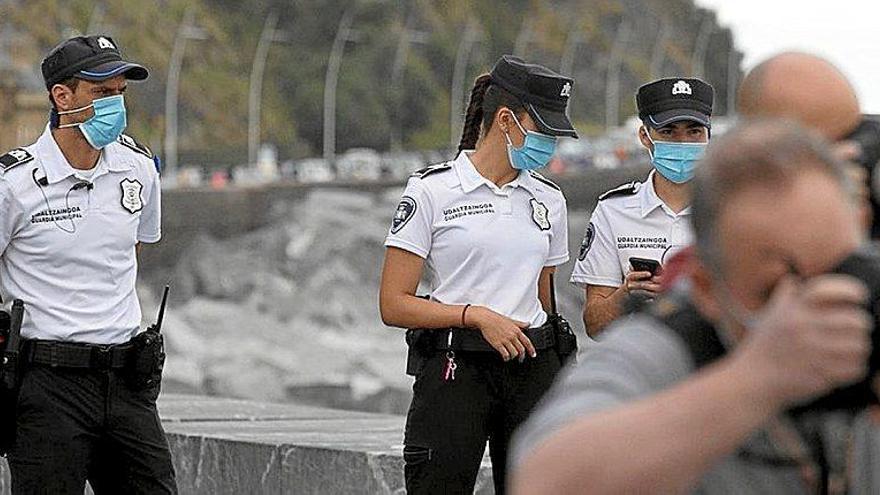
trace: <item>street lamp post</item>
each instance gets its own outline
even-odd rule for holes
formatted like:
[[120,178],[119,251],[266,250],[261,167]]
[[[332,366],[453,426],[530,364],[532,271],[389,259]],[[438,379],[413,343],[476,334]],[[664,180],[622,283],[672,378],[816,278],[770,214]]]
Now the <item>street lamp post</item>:
[[467,66],[473,46],[479,39],[479,25],[471,18],[466,27],[465,32],[459,44],[454,65],[451,89],[450,118],[450,145],[452,149],[456,149],[458,144],[457,130],[461,120],[460,110],[464,100],[464,88]]
[[184,18],[177,32],[169,62],[169,66],[166,86],[165,105],[165,125],[164,156],[166,173],[172,181],[176,181],[176,174],[178,166],[178,112],[179,78],[187,40],[203,40],[208,38],[204,30],[193,26],[194,10],[190,6],[184,14]]
[[428,43],[427,33],[413,29],[417,18],[416,9],[411,9],[401,32],[392,67],[390,91],[393,104],[393,122],[389,129],[391,150],[398,151],[402,148],[402,134],[401,109],[403,102],[404,89],[402,82],[411,43]]
[[704,66],[706,54],[711,35],[714,29],[714,23],[712,15],[708,12],[706,12],[702,21],[700,30],[697,37],[694,50],[692,56],[691,66],[694,77],[700,78],[704,76]]
[[617,31],[610,55],[606,77],[606,100],[605,104],[606,108],[605,124],[607,130],[611,130],[619,124],[619,98],[620,70],[621,62],[624,46],[629,36],[629,26],[625,21],[621,21],[618,26]]
[[518,57],[523,58],[525,57],[527,50],[533,36],[534,26],[532,17],[527,15],[524,19],[515,41],[513,54]]
[[340,67],[346,41],[351,41],[352,35],[351,27],[354,17],[356,4],[352,4],[344,13],[340,21],[328,60],[328,64],[325,78],[324,97],[323,155],[326,162],[331,166],[335,161],[336,131],[336,92]]
[[668,21],[664,20],[660,22],[660,31],[652,54],[650,68],[651,79],[655,80],[661,77],[663,64],[665,60],[666,50],[666,43],[669,37],[670,29]]
[[573,76],[573,69],[576,52],[578,47],[582,41],[582,37],[581,32],[578,27],[578,23],[575,21],[572,25],[567,36],[565,47],[560,60],[560,73],[569,77]]
[[261,110],[263,79],[269,48],[272,42],[286,40],[286,34],[282,31],[277,30],[278,15],[276,11],[271,11],[267,17],[256,50],[249,81],[248,120],[248,164],[256,164],[257,156],[257,150],[260,144],[261,128]]

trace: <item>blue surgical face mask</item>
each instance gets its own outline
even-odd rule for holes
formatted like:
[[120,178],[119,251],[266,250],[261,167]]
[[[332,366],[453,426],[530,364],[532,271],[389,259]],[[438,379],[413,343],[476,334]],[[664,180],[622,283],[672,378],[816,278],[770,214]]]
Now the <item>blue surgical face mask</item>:
[[522,146],[518,148],[514,146],[508,133],[504,133],[507,140],[507,146],[508,154],[511,166],[515,169],[522,170],[532,170],[539,169],[547,165],[555,152],[557,141],[557,137],[526,130],[522,127],[513,113],[511,113],[517,126],[524,136],[524,141]]
[[118,139],[126,127],[127,123],[126,112],[123,95],[122,94],[96,99],[89,105],[68,111],[58,112],[58,116],[82,112],[90,108],[94,108],[94,115],[84,122],[59,125],[58,128],[79,127],[87,142],[94,148],[99,150]]
[[661,141],[654,141],[650,136],[650,132],[646,129],[647,138],[653,145],[653,152],[649,149],[652,163],[654,167],[662,176],[676,184],[681,184],[689,181],[693,178],[696,162],[704,156],[707,143],[685,143]]

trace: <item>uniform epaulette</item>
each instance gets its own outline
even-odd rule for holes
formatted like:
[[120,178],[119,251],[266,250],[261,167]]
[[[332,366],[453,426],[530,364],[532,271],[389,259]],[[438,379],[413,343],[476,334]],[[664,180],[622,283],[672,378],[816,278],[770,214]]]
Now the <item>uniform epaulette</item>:
[[561,188],[556,184],[550,180],[538,173],[534,171],[529,171],[529,173],[533,178],[554,189],[561,192]]
[[0,157],[0,170],[5,172],[14,167],[34,160],[34,156],[26,150],[22,148],[18,148],[10,151]]
[[153,159],[154,157],[153,153],[151,152],[149,148],[139,143],[132,137],[124,134],[121,134],[117,140],[121,144],[132,150],[145,156],[148,158]]
[[424,179],[424,178],[430,175],[452,169],[452,165],[447,162],[444,163],[432,165],[416,171],[410,176]]
[[598,199],[600,201],[615,197],[622,196],[627,196],[636,194],[638,187],[638,181],[634,181],[629,183],[625,184],[601,194]]

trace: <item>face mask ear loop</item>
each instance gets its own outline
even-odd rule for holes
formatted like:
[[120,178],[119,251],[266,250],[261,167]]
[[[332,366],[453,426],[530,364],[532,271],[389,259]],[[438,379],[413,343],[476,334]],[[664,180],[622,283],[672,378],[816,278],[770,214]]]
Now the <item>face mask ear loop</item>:
[[64,124],[60,124],[60,116],[77,113],[79,113],[93,107],[94,103],[78,108],[72,110],[57,112],[59,124],[55,127],[59,129],[77,127],[83,124],[79,122]]
[[653,148],[656,146],[655,143],[651,137],[650,134],[648,127],[643,125],[643,128],[645,132],[645,134],[648,140],[651,144],[651,147],[648,147],[649,156],[652,161],[654,159],[653,152]]

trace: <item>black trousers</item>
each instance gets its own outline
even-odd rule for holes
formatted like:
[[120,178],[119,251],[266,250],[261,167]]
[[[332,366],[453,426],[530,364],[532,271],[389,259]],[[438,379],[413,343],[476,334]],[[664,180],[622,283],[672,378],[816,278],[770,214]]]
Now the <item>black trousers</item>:
[[445,352],[439,352],[426,362],[416,377],[413,389],[414,393],[407,419],[404,445],[406,491],[411,494],[436,493],[449,494],[472,493],[488,440],[496,494],[505,494],[506,463],[509,440],[516,428],[523,422],[552,383],[561,367],[559,359],[553,349],[539,350],[537,358],[528,358],[522,363],[515,361],[504,363],[497,354],[456,352],[455,380],[445,381],[443,376],[447,361]]
[[48,494],[82,494],[87,479],[96,494],[177,494],[169,448],[156,409],[159,386],[146,390],[130,390],[119,372],[84,369],[53,368],[35,365],[24,371],[18,401],[15,442],[8,456],[13,495]]

